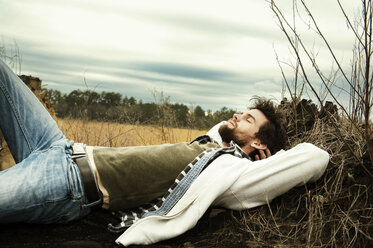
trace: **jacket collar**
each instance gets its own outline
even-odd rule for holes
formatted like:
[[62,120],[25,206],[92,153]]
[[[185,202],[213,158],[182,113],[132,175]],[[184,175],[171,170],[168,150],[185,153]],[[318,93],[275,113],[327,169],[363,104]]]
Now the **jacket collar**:
[[[231,141],[230,143],[230,147],[224,148],[222,149],[232,150],[234,151],[234,155],[241,158],[246,158],[250,160],[252,160],[249,155],[244,152],[241,147],[237,145],[234,141]],[[213,142],[220,145],[217,141],[211,138],[210,136],[206,135],[202,135],[193,140],[191,143],[195,142],[199,142],[201,144],[205,144],[209,142]]]

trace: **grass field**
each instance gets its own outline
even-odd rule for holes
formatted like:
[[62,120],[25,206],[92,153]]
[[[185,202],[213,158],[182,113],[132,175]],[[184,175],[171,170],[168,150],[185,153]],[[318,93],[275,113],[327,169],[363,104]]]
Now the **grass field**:
[[206,131],[187,129],[154,126],[134,125],[105,122],[100,122],[92,121],[88,122],[80,120],[65,119],[57,120],[58,125],[67,138],[75,141],[84,143],[88,145],[117,147],[122,146],[128,146],[151,145],[166,143],[173,143],[191,141],[195,138],[206,133]]
[[[134,125],[105,122],[88,121],[69,119],[57,119],[57,124],[68,139],[71,140],[93,146],[104,146],[113,147],[130,146],[153,145],[167,143],[187,142],[191,141],[195,138],[206,133],[207,131],[156,126]],[[5,142],[2,144],[5,150],[0,153],[0,170],[4,170],[14,165],[15,163]]]

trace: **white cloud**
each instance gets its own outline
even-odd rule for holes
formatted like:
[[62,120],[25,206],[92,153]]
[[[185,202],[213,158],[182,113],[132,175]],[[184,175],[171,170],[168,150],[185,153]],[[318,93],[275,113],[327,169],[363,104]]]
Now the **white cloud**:
[[[23,70],[30,74],[40,76],[44,83],[65,91],[83,84],[84,74],[93,85],[100,84],[99,89],[118,91],[144,99],[150,96],[147,89],[161,88],[177,102],[193,102],[214,109],[224,106],[241,108],[250,96],[259,93],[268,96],[281,97],[281,75],[275,59],[274,48],[278,52],[281,60],[290,58],[287,41],[277,26],[268,2],[263,0],[203,1],[192,0],[186,1],[160,0],[156,1],[94,0],[72,0],[58,1],[38,0],[30,1],[26,0],[10,1],[0,0],[0,34],[7,41],[15,38],[23,55]],[[327,36],[335,48],[338,56],[348,64],[353,40],[345,37],[350,37],[350,30],[346,31],[343,16],[337,12],[336,2],[328,1],[321,4],[310,1],[310,6]],[[324,68],[330,68],[331,63],[326,58],[326,50],[321,46],[314,32],[304,25],[300,30],[307,45],[315,47],[315,51],[319,51],[320,65]],[[357,13],[355,2],[344,0],[349,14]],[[291,14],[292,5],[282,1],[284,13]],[[165,65],[157,67],[153,64]]]

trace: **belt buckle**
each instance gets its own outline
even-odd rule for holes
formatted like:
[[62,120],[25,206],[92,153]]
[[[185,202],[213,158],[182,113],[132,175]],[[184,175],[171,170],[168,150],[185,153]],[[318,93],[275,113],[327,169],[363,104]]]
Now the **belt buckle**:
[[73,153],[71,154],[76,155],[82,155],[86,154],[84,147],[84,144],[82,143],[74,143],[72,147]]

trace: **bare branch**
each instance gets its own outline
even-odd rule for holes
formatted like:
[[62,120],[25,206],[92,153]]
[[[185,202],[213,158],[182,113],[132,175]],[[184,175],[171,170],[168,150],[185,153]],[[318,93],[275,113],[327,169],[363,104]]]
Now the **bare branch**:
[[[301,69],[304,77],[308,85],[311,89],[321,105],[322,107],[323,103],[315,89],[309,80],[307,74],[301,61],[299,53],[289,35],[286,29],[283,24],[283,21],[287,26],[297,38],[299,43],[314,67],[316,72],[333,99],[346,115],[352,122],[352,120],[350,116],[342,104],[338,100],[332,92],[330,88],[325,81],[323,75],[313,57],[309,53],[307,49],[304,44],[300,38],[298,33],[292,28],[276,5],[273,0],[272,1],[272,8],[278,20],[282,30],[288,39],[298,60],[299,60]],[[352,124],[356,126],[357,130],[359,130],[356,123]],[[355,88],[356,94],[360,95],[358,91],[357,92]],[[341,69],[340,66],[337,67]]]
[[339,6],[342,12],[350,27],[355,35],[355,36],[358,40],[360,44],[361,45],[365,48],[364,44],[361,39],[354,27],[351,23],[349,18],[345,12],[344,8],[343,7],[340,2],[340,0],[337,0]]
[[[317,32],[321,38],[322,38],[330,53],[336,63],[338,67],[345,79],[352,88],[353,86],[342,68],[340,64],[328,42],[325,37],[321,31],[312,14],[305,3],[304,4],[304,0],[301,0],[302,3],[305,9],[312,20],[313,24],[314,24],[316,29],[317,29]],[[361,97],[362,97],[357,91],[356,93]]]
[[[341,109],[348,119],[350,124],[354,126],[356,131],[366,140],[367,149],[372,162],[373,160],[373,148],[370,142],[369,103],[370,99],[366,92],[371,92],[368,84],[367,86],[367,80],[364,80],[364,95],[361,96],[360,85],[355,82],[354,86],[350,80],[348,80],[346,75],[342,69],[326,39],[325,38],[318,27],[312,15],[305,4],[303,0],[301,1],[305,9],[306,9],[318,31],[318,34],[322,37],[339,69],[349,84],[353,94],[357,95],[360,102],[359,107],[364,105],[364,110],[363,110],[365,122],[365,128],[361,129],[359,125],[346,110],[344,106],[338,101],[336,94],[332,92],[327,79],[323,74],[316,62],[315,57],[311,55],[309,51],[304,44],[295,28],[292,27],[274,2],[273,0],[271,2],[271,7],[279,23],[281,29],[287,38],[296,56],[300,66],[304,80],[305,80],[322,106],[322,100],[309,80],[298,50],[293,39],[289,36],[289,29],[294,36],[297,43],[301,45],[303,51],[307,56],[321,81],[335,102]],[[364,50],[365,54],[365,73],[363,73],[360,62],[358,67],[359,69],[359,74],[362,73],[364,79],[366,79],[367,74],[369,77],[370,61],[370,57],[368,57],[366,52],[370,49],[371,45],[366,43]],[[368,176],[373,178],[372,174],[365,165],[362,160],[351,145],[346,140],[345,144],[359,163]],[[342,135],[337,125],[337,121],[333,120],[331,123],[339,134],[345,139]],[[368,36],[366,28],[364,43],[371,38],[371,32]],[[334,118],[328,113],[327,113],[329,118]],[[359,54],[360,57],[360,51],[358,48]]]

